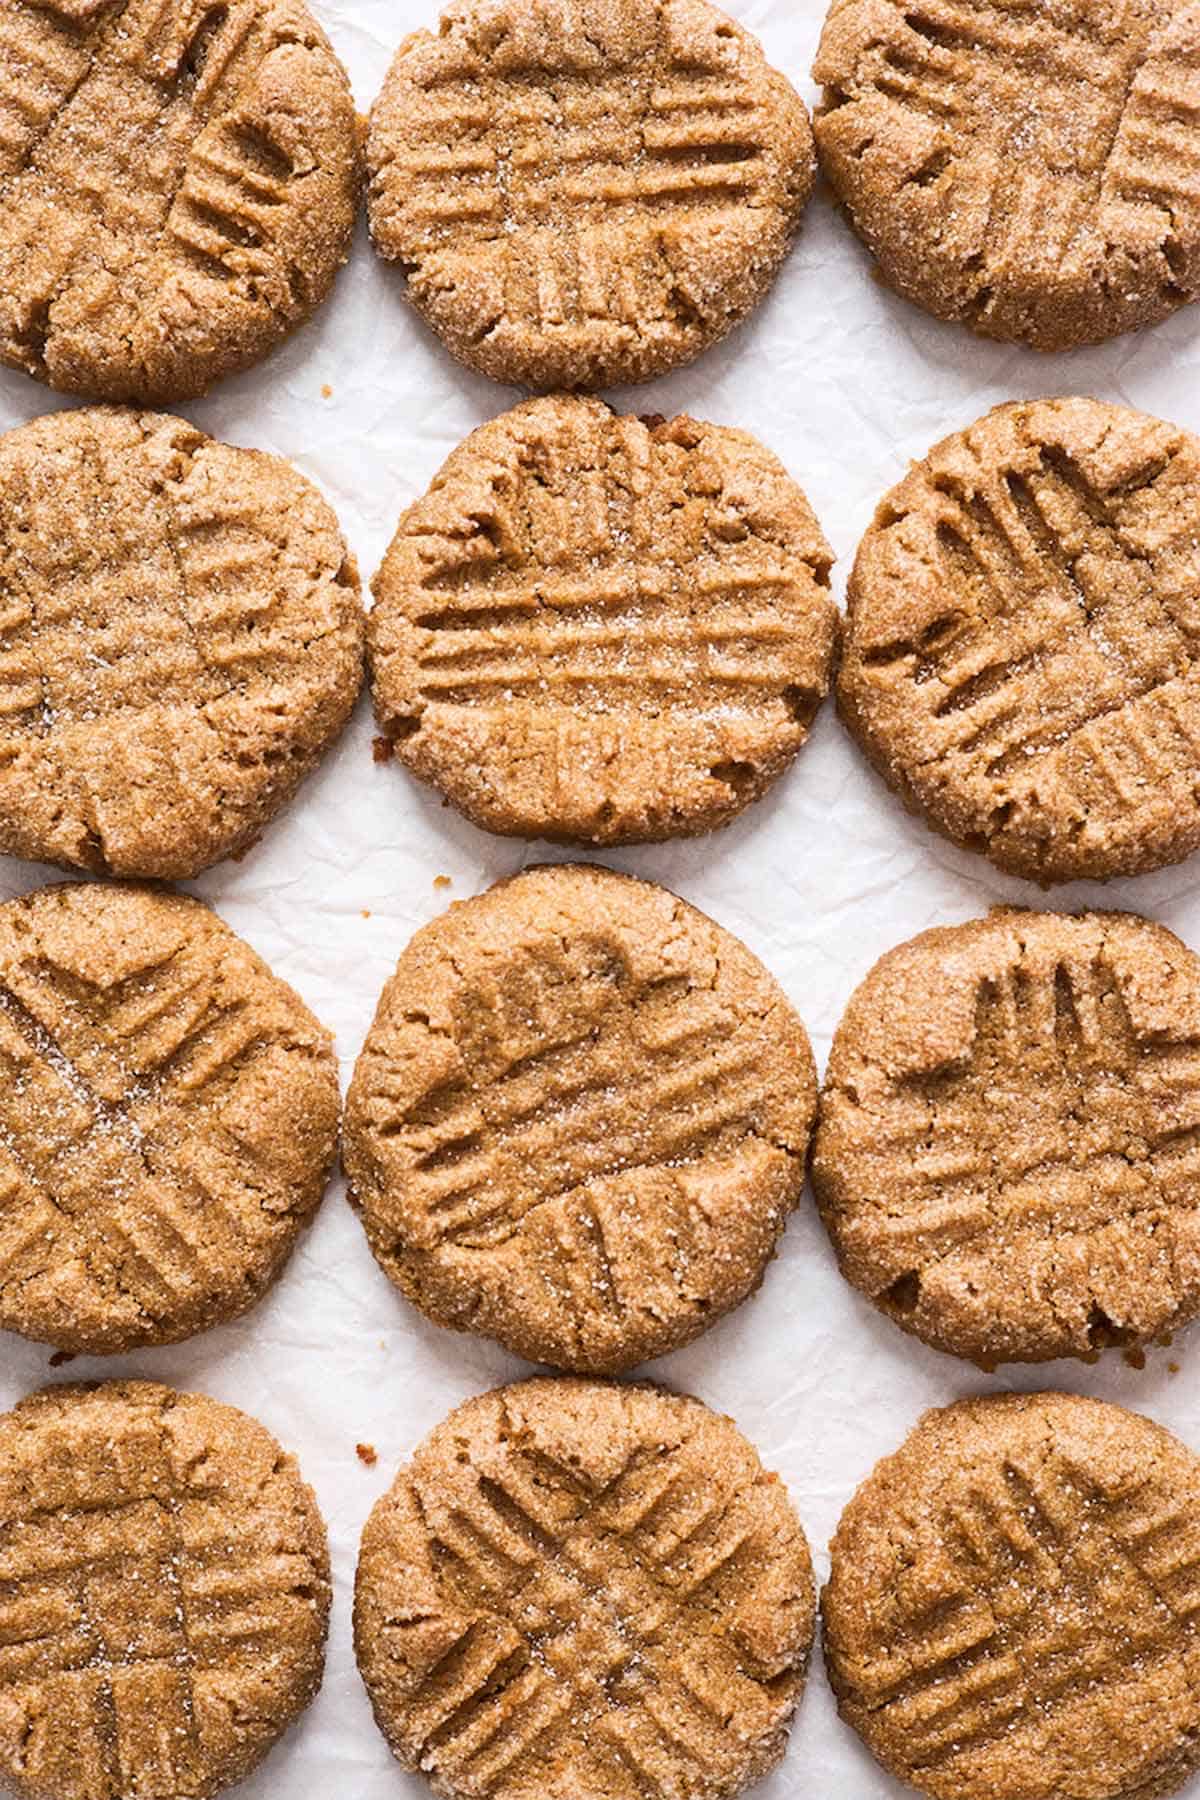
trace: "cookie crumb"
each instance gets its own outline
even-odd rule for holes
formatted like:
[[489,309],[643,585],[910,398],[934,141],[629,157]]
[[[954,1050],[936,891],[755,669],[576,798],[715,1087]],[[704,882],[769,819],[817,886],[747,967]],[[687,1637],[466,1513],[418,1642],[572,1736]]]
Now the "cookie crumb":
[[1168,1373],[1173,1376],[1180,1372],[1180,1364],[1174,1359],[1168,1361],[1167,1365]]
[[53,1353],[49,1359],[49,1366],[56,1369],[67,1365],[76,1359],[76,1353],[59,1350]]
[[370,909],[363,908],[361,912],[361,917],[365,920],[371,918],[372,914]]
[[373,760],[379,764],[387,763],[392,759],[394,752],[394,745],[392,740],[384,735],[375,736],[372,742],[372,750]]
[[373,1467],[377,1464],[378,1458],[377,1451],[372,1444],[360,1442],[356,1444],[356,1455],[363,1464],[368,1467]]
[[440,874],[434,877],[433,885],[437,889],[446,889],[452,886],[452,878],[444,874]]
[[333,391],[331,384],[326,383],[321,386],[321,394],[323,398],[327,400],[332,397]]
[[1131,1346],[1123,1351],[1123,1359],[1128,1366],[1136,1370],[1140,1371],[1145,1369],[1147,1360],[1145,1350],[1137,1346]]

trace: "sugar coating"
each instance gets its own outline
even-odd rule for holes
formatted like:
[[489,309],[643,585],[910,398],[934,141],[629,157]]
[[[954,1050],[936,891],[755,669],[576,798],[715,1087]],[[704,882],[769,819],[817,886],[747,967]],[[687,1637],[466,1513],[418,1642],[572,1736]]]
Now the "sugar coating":
[[367,147],[369,223],[375,247],[403,270],[408,297],[458,358],[496,379],[539,389],[593,387],[648,379],[694,357],[736,325],[763,297],[788,250],[813,182],[814,156],[807,110],[785,78],[767,64],[757,40],[705,0],[500,0],[458,0],[443,13],[436,32],[419,31],[402,42],[371,115]]
[[586,1794],[612,1800],[728,1800],[778,1763],[803,1686],[813,1627],[812,1570],[804,1534],[783,1487],[733,1425],[694,1400],[640,1385],[544,1378],[499,1389],[462,1405],[422,1443],[367,1521],[358,1566],[354,1617],[356,1652],[378,1723],[403,1767],[423,1773],[443,1800],[541,1800]]
[[817,1091],[805,1027],[765,969],[737,940],[666,890],[591,866],[534,868],[452,908],[417,934],[385,989],[348,1095],[342,1159],[372,1247],[387,1275],[440,1324],[487,1333],[528,1359],[577,1370],[615,1372],[691,1340],[756,1288],[801,1190]]

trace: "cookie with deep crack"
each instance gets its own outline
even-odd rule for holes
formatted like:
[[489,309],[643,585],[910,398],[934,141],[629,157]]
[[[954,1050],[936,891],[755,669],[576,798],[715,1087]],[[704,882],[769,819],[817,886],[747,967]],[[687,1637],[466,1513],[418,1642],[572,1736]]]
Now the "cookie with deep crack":
[[1200,295],[1200,132],[1196,60],[1200,47],[1200,9],[1193,0],[1044,0],[981,6],[969,0],[833,0],[813,71],[825,94],[814,124],[822,170],[890,285],[919,307],[985,335],[1056,352],[1156,323]]
[[806,1538],[785,1490],[730,1421],[691,1399],[645,1386],[542,1378],[495,1390],[456,1409],[420,1446],[367,1521],[358,1566],[354,1618],[357,1658],[381,1729],[403,1767],[423,1773],[443,1800],[538,1800],[587,1794],[634,1800],[653,1792],[684,1800],[728,1800],[768,1772],[782,1757],[792,1714],[801,1696],[813,1628],[813,1587]]
[[596,398],[556,396],[525,403],[474,431],[446,462],[427,494],[404,514],[378,575],[368,635],[376,716],[407,768],[439,789],[476,824],[499,833],[596,845],[695,835],[722,825],[762,795],[794,758],[830,685],[839,620],[828,590],[832,555],[805,497],[775,457],[746,433],[681,417],[668,421],[616,415]]
[[32,1395],[0,1419],[0,1786],[21,1800],[209,1799],[246,1776],[314,1697],[321,1683],[330,1599],[329,1561],[324,1523],[295,1462],[259,1423],[231,1406],[149,1382],[121,1381],[93,1387],[59,1386]]
[[274,1281],[321,1198],[335,1149],[339,1096],[332,1040],[299,999],[206,905],[183,896],[138,887],[85,884],[44,888],[0,906],[0,1326],[73,1352],[104,1354],[179,1340],[246,1311]]
[[189,879],[215,861],[247,850],[340,733],[361,683],[363,625],[357,572],[331,510],[314,487],[281,458],[216,442],[178,418],[105,408],[51,414],[0,436],[0,848],[11,854],[115,875]]
[[1156,1800],[1175,1791],[1200,1765],[1200,1588],[1200,1458],[1160,1426],[1113,1404],[1061,1393],[985,1395],[927,1413],[897,1452],[881,1461],[846,1508],[831,1545],[831,1575],[822,1597],[824,1660],[843,1715],[889,1772],[936,1800]]
[[349,252],[359,185],[358,127],[348,81],[324,34],[301,0],[10,0],[0,35],[0,360],[62,390],[97,399],[161,403],[196,397],[219,378],[259,360],[321,303]]
[[488,1334],[527,1359],[588,1372],[617,1372],[692,1340],[756,1288],[801,1190],[815,1103],[814,1069],[805,1028],[768,972],[736,939],[669,891],[598,867],[534,868],[454,907],[417,933],[384,991],[347,1097],[343,1160],[373,1251],[391,1280],[435,1322]]
[[1200,846],[1200,479],[1200,439],[1150,416],[1090,399],[1071,398],[1002,405],[967,429],[942,440],[882,501],[860,547],[849,584],[846,639],[837,688],[841,714],[880,772],[934,828],[1013,873],[1044,883],[1140,873],[1183,859]]
[[367,147],[369,223],[375,248],[403,271],[408,297],[456,357],[497,380],[538,389],[600,387],[649,379],[692,359],[745,318],[764,296],[788,251],[813,182],[814,154],[807,110],[787,80],[767,63],[757,39],[706,0],[586,0],[568,9],[551,0],[457,0],[443,12],[437,32],[419,31],[402,42],[371,115]]
[[816,1196],[845,1276],[898,1324],[937,1348],[984,1364],[1089,1355],[1111,1344],[1142,1345],[1173,1331],[1200,1313],[1200,1217],[1195,1206],[1200,1154],[1200,959],[1164,927],[1126,913],[1057,914],[998,909],[985,919],[925,932],[883,956],[856,991],[834,1036],[812,1161]]

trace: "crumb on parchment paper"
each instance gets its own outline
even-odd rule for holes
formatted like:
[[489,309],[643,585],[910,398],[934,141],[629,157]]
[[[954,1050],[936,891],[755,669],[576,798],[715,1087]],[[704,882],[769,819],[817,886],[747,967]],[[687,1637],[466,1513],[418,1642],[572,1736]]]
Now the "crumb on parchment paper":
[[371,1444],[359,1442],[356,1446],[356,1453],[360,1461],[367,1467],[374,1467],[379,1459],[375,1447]]
[[381,735],[373,738],[372,743],[373,760],[380,764],[389,762],[392,758],[394,751],[394,745],[390,738]]
[[434,877],[433,884],[436,889],[443,890],[452,886],[452,878],[444,874],[439,874]]

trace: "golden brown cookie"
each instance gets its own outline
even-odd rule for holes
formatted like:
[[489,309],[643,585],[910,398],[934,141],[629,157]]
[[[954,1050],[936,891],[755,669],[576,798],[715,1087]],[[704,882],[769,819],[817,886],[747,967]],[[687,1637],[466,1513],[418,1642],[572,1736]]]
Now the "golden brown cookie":
[[373,586],[377,601],[368,628],[376,715],[409,770],[436,786],[477,825],[496,832],[602,845],[697,834],[724,824],[763,793],[797,753],[829,685],[839,617],[827,591],[832,555],[804,496],[774,456],[746,434],[680,417],[668,422],[617,416],[596,399],[556,396],[523,404],[476,430],[451,456],[424,497],[405,513]]
[[314,1497],[295,1464],[258,1422],[228,1405],[147,1382],[46,1388],[0,1419],[0,1787],[24,1800],[206,1800],[248,1774],[315,1695],[321,1683],[330,1595],[327,1537]]
[[583,1794],[613,1800],[720,1800],[739,1793],[778,1763],[803,1686],[813,1627],[813,1590],[808,1546],[786,1491],[732,1424],[695,1400],[649,1387],[542,1378],[498,1389],[457,1408],[421,1445],[367,1521],[359,1560],[354,1617],[357,1658],[381,1729],[403,1768],[422,1772],[444,1800],[572,1800]]
[[1044,883],[1143,872],[1187,857],[1200,841],[1200,440],[1168,423],[1096,400],[1072,398],[1005,405],[937,445],[882,501],[860,547],[849,584],[846,640],[838,684],[838,707],[880,772],[931,826],[1009,871]]
[[362,616],[357,572],[331,511],[316,489],[280,458],[215,442],[178,418],[95,407],[45,416],[0,437],[0,847],[11,854],[119,875],[187,879],[222,857],[241,854],[289,799],[343,727],[361,681]]
[[358,131],[349,83],[326,38],[300,0],[8,0],[0,33],[0,360],[60,389],[101,399],[161,403],[200,395],[214,380],[260,359],[322,302],[349,251],[358,191]]
[[1173,1330],[1200,1313],[1200,959],[1169,931],[1137,916],[1116,913],[1058,914],[998,909],[985,919],[926,932],[884,956],[854,994],[835,1036],[822,1097],[813,1163],[814,1188],[844,1274],[898,1324],[939,1349],[985,1363],[1087,1355],[1110,1344],[1143,1344]]
[[598,387],[651,378],[693,358],[739,323],[762,300],[790,246],[812,184],[815,160],[807,110],[785,77],[767,64],[757,39],[704,0],[457,0],[442,13],[437,33],[415,32],[401,44],[372,112],[367,146],[369,223],[375,247],[406,276],[408,297],[456,357],[497,380],[540,389]]
[[438,1324],[486,1333],[527,1359],[590,1372],[617,1372],[692,1340],[756,1288],[802,1186],[817,1088],[805,1027],[769,974],[739,941],[665,889],[599,868],[569,865],[531,869],[444,913],[416,934],[384,991],[348,1093],[343,1160],[373,1251],[392,1281]]
[[888,281],[903,296],[941,318],[964,323],[984,335],[1057,352],[1155,323],[1200,294],[1200,10],[1194,0],[1016,0],[1008,5],[961,0],[833,0],[813,73],[825,90],[815,127],[822,169]]
[[83,884],[45,888],[0,906],[0,1326],[72,1351],[99,1354],[178,1340],[246,1311],[274,1281],[321,1198],[335,1148],[339,1095],[331,1039],[295,994],[207,906],[183,896],[135,887]]
[[842,1714],[889,1772],[937,1800],[1151,1800],[1174,1792],[1200,1764],[1200,1459],[1169,1433],[1142,1416],[1100,1401],[1051,1392],[984,1396],[926,1413],[898,1452],[880,1462],[846,1508],[831,1546],[832,1571],[822,1598],[825,1662]]

